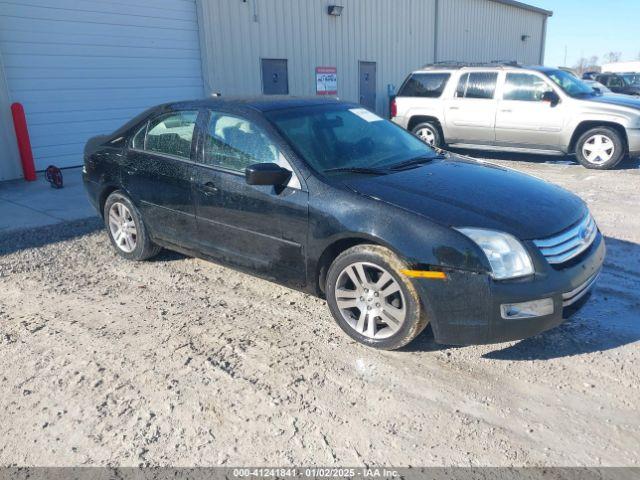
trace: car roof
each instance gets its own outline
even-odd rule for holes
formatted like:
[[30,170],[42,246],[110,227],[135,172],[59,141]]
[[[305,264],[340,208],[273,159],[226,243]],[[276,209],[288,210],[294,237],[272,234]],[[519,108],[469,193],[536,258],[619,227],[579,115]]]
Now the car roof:
[[349,102],[342,102],[337,99],[329,97],[298,97],[274,95],[266,96],[227,97],[219,96],[202,99],[173,102],[162,105],[171,108],[200,108],[205,107],[214,109],[217,108],[240,108],[244,107],[263,112],[286,109],[317,106],[331,104],[349,104]]
[[515,62],[500,62],[478,63],[443,62],[439,63],[426,65],[414,71],[413,73],[422,73],[442,71],[469,71],[480,70],[484,71],[489,70],[500,70],[515,71],[532,70],[544,73],[558,70],[557,68],[538,65],[522,65]]

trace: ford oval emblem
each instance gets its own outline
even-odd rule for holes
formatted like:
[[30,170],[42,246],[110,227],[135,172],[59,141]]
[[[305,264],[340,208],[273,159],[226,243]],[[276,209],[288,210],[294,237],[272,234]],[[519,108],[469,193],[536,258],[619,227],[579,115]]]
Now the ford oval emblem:
[[585,243],[588,233],[586,227],[581,227],[578,232],[578,237],[582,243]]

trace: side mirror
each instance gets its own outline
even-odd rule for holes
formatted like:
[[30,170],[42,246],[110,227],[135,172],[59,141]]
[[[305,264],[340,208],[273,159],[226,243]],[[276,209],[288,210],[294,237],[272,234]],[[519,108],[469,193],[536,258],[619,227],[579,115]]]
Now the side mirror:
[[547,91],[545,92],[544,92],[541,100],[544,102],[548,103],[552,106],[556,106],[560,101],[560,99],[557,93],[553,91]]
[[601,94],[602,92],[600,88],[598,87],[592,87],[594,91],[598,94]]
[[258,163],[250,166],[245,169],[246,183],[250,185],[262,185],[281,186],[286,184],[289,180],[291,178],[292,172],[274,163]]

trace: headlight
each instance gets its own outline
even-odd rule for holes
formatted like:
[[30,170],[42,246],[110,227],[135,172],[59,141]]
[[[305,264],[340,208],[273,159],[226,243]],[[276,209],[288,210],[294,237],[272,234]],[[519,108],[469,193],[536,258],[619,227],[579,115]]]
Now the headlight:
[[514,237],[506,233],[496,231],[474,228],[458,228],[457,230],[465,235],[475,242],[484,252],[491,266],[493,279],[510,279],[529,275],[534,273],[532,261],[523,245]]

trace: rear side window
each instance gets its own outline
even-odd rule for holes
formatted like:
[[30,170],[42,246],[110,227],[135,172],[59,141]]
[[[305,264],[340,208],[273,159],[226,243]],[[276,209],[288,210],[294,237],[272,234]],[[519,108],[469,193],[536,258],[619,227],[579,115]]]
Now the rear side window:
[[450,73],[420,73],[418,74],[412,74],[402,87],[398,95],[400,97],[413,97],[436,98],[441,96],[447,84],[450,77]]
[[[151,120],[148,125],[144,150],[178,157],[182,158],[189,159],[191,154],[191,145],[198,111],[183,111],[162,115]],[[134,145],[137,142],[134,136]]]
[[456,91],[456,97],[461,98],[486,99],[491,99],[494,97],[497,81],[498,72],[470,72],[461,76]]

